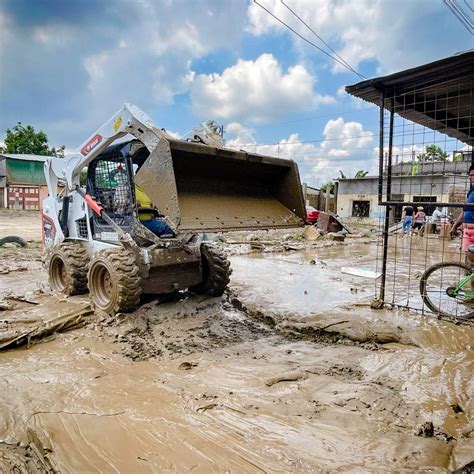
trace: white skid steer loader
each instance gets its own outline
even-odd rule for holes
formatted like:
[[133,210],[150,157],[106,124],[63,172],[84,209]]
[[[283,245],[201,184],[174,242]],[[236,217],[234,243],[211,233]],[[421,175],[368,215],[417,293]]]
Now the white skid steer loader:
[[[147,115],[131,104],[126,104],[117,113],[80,146],[77,152],[62,158],[48,158],[44,166],[49,195],[43,202],[42,220],[44,244],[48,254],[49,283],[53,291],[71,295],[89,292],[92,306],[109,314],[133,311],[139,305],[141,293],[163,294],[185,289],[221,296],[229,282],[231,271],[226,255],[217,245],[202,238],[208,232],[296,227],[304,224],[305,210],[297,166],[293,161],[264,156],[175,139],[156,127]],[[145,210],[148,218],[161,220],[169,231],[167,235],[157,235],[144,225],[140,217]],[[145,193],[152,203],[152,208],[142,209],[137,205],[137,188]],[[86,184],[81,184],[80,176],[86,171]],[[112,143],[122,137],[121,143]]]

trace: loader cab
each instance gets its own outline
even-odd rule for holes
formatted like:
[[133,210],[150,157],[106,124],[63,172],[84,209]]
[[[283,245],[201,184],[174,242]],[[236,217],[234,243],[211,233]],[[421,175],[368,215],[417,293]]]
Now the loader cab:
[[[133,177],[133,163],[130,153],[135,141],[114,145],[109,147],[89,164],[87,174],[87,193],[95,199],[104,209],[105,213],[115,221],[125,232],[130,232],[138,218],[138,214],[135,195],[135,187]],[[100,217],[94,214],[92,218],[91,226],[94,239],[110,241],[114,230]]]

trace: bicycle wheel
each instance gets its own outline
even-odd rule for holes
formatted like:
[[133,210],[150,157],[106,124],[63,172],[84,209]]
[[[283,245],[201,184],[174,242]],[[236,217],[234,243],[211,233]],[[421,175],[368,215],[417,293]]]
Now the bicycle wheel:
[[459,262],[443,262],[432,266],[427,269],[422,276],[420,282],[420,291],[423,301],[427,307],[437,315],[450,318],[468,319],[474,316],[474,302],[469,293],[474,292],[474,278],[468,278],[464,286],[460,286],[461,279],[470,275],[472,271],[469,265]]

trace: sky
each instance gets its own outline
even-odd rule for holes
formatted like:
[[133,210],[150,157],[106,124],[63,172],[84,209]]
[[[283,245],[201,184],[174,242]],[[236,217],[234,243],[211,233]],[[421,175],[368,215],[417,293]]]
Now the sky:
[[[359,82],[360,77],[304,41],[250,0],[0,0],[0,142],[6,129],[21,121],[47,133],[51,146],[65,145],[71,152],[116,112],[124,102],[134,103],[148,114],[158,126],[184,137],[202,121],[213,119],[224,126],[227,146],[297,160],[302,180],[314,187],[339,176],[339,169],[350,177],[358,170],[376,171],[378,131],[378,112],[376,107],[346,94],[343,87]],[[474,47],[474,39],[440,0],[285,0],[286,4],[295,12],[359,74],[371,78],[427,63]],[[326,49],[319,39],[300,22],[280,0],[259,0],[260,4],[315,44]]]

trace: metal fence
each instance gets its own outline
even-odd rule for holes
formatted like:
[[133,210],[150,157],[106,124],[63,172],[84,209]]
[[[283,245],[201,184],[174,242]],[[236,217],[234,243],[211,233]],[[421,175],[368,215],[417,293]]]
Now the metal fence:
[[[474,278],[470,278],[470,267],[466,265],[466,244],[462,250],[462,236],[450,237],[451,224],[465,210],[474,210],[474,204],[467,203],[467,194],[470,190],[469,167],[473,164],[472,147],[474,140],[474,52],[467,53],[392,75],[359,83],[346,89],[350,93],[379,105],[380,114],[378,202],[385,208],[380,224],[383,230],[379,245],[377,265],[381,275],[376,284],[376,296],[386,304],[436,313],[440,315],[461,319],[471,317],[474,313]],[[465,223],[464,234],[472,232],[474,244],[474,219],[472,229]],[[407,215],[412,214],[410,225]]]

